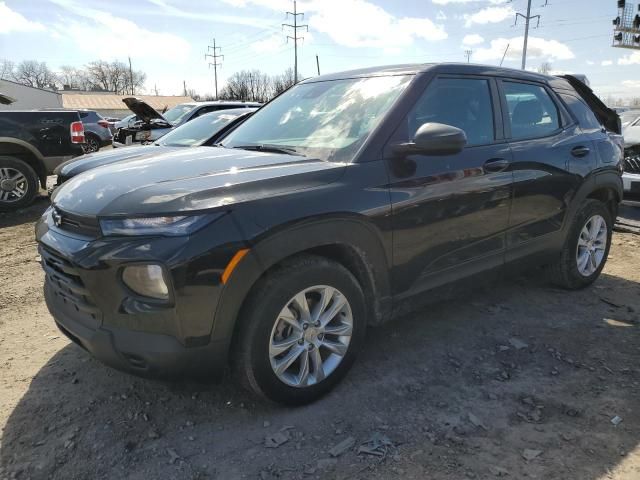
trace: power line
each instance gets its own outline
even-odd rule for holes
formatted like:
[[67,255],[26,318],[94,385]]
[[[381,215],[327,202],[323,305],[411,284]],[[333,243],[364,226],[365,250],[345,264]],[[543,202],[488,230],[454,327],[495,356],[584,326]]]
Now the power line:
[[[205,54],[205,60],[212,57],[213,61],[208,63],[209,69],[212,65],[214,68],[214,73],[215,95],[215,99],[218,100],[218,92],[217,71],[217,67],[223,65],[217,62],[219,58],[224,59],[224,55],[217,53],[221,51],[221,47],[217,47],[215,37],[213,40],[213,46],[208,46],[207,52]],[[213,54],[208,53],[209,51],[213,51]]]
[[[516,13],[516,20],[515,24],[517,25],[518,18],[521,17],[525,20],[525,29],[523,50],[522,63],[522,70],[526,70],[526,62],[530,21],[533,19],[537,19],[537,24],[536,29],[540,22],[540,15],[531,15],[531,8],[532,0],[528,0],[527,7],[527,11],[526,16],[520,13]],[[548,5],[548,0],[546,0],[544,6]]]
[[282,27],[288,27],[293,29],[293,36],[287,35],[287,40],[292,39],[294,43],[294,80],[296,84],[298,81],[298,51],[297,44],[298,40],[301,40],[305,37],[301,36],[298,36],[298,29],[304,28],[308,33],[308,25],[298,25],[297,21],[299,16],[304,19],[304,13],[297,13],[297,4],[296,0],[293,0],[294,6],[293,12],[286,11],[287,19],[290,14],[293,18],[293,24],[282,24]]

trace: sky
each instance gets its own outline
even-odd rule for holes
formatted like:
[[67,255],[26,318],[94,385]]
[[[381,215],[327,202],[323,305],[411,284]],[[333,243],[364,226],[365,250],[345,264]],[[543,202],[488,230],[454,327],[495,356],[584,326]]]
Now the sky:
[[[294,65],[293,42],[286,36],[293,34],[281,25],[293,22],[284,12],[294,10],[291,0],[0,0],[0,57],[17,62],[27,59],[45,61],[54,71],[62,65],[80,66],[97,59],[126,61],[130,55],[134,68],[147,73],[147,91],[168,95],[182,94],[184,84],[202,94],[213,92],[213,70],[203,56],[214,38],[224,57],[219,73],[219,89],[230,74],[242,69],[257,69],[275,75]],[[508,45],[504,66],[520,68],[524,28],[522,18],[514,25],[517,12],[526,13],[526,0],[299,0],[296,9],[306,15],[301,20],[309,28],[298,32],[305,38],[298,44],[299,71],[303,77],[316,76],[316,54],[323,74],[368,66],[404,63],[465,62],[465,50],[472,50],[471,62],[498,65]],[[532,14],[541,16],[539,27],[530,30],[527,68],[534,70],[544,62],[550,62],[554,71],[586,74],[597,94],[603,96],[640,97],[640,51],[612,48],[612,19],[617,15],[616,0],[548,0],[532,0]]]

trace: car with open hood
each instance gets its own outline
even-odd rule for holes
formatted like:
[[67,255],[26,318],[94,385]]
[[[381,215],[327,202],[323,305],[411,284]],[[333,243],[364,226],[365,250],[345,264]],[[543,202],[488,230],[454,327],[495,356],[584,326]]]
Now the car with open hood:
[[139,144],[135,147],[123,149],[114,149],[82,156],[61,164],[54,172],[57,178],[54,190],[73,177],[90,169],[119,162],[124,162],[145,157],[150,157],[176,149],[201,146],[212,146],[221,140],[225,135],[255,112],[256,108],[241,108],[218,111],[206,114],[178,127],[154,142],[146,145]]
[[118,125],[117,130],[113,137],[113,147],[117,148],[140,143],[144,144],[151,143],[175,128],[203,115],[216,111],[237,108],[257,108],[262,105],[256,102],[232,101],[192,102],[180,104],[162,113],[159,112],[142,100],[133,97],[129,97],[122,100],[135,116]]
[[[366,326],[379,324],[437,299],[458,280],[485,285],[491,274],[543,265],[554,283],[568,289],[584,288],[596,280],[604,267],[610,247],[613,224],[622,195],[619,118],[577,80],[491,66],[460,64],[421,64],[370,68],[321,76],[302,81],[258,110],[214,146],[159,151],[157,155],[96,167],[74,177],[59,188],[35,229],[44,271],[46,303],[60,331],[91,354],[113,367],[144,376],[214,376],[230,367],[241,383],[261,396],[287,404],[305,404],[328,392],[347,374],[365,340]],[[385,359],[370,358],[381,369]]]

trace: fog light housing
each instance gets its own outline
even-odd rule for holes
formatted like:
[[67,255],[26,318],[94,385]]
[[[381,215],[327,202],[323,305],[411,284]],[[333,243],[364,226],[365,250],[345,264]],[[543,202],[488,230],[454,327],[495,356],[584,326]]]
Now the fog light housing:
[[154,264],[145,264],[143,265],[133,265],[125,267],[122,273],[122,280],[127,287],[137,294],[143,296],[161,300],[168,300],[169,296],[168,286],[163,269],[160,265]]

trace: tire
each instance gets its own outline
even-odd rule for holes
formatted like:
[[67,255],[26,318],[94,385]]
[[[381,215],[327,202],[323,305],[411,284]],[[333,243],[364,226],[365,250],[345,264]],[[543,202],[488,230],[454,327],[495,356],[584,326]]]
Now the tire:
[[[322,257],[312,256],[302,256],[285,262],[256,283],[241,310],[238,336],[235,343],[234,373],[245,387],[263,397],[276,402],[289,405],[302,405],[316,400],[331,390],[345,375],[352,365],[364,341],[366,326],[364,296],[361,288],[354,276],[342,265]],[[302,315],[299,322],[296,318],[300,296],[303,292],[309,306],[309,316]],[[285,358],[297,357],[279,376],[276,372],[277,366],[286,365]],[[290,322],[283,320],[282,312],[302,328],[294,328]],[[319,309],[322,292],[328,300],[324,309]],[[305,329],[301,318],[310,318],[310,326]],[[327,345],[334,349],[338,345],[343,354],[334,353]],[[307,368],[305,381],[303,363],[306,357]],[[292,347],[281,349],[282,343],[291,343]],[[315,316],[320,311],[328,312],[325,316]],[[313,323],[313,318],[320,318],[323,322]],[[323,323],[329,319],[325,330],[319,323]],[[337,314],[333,315],[333,308],[340,308]],[[327,332],[341,332],[342,336]],[[347,300],[343,307],[342,297]],[[351,331],[348,339],[349,322]]]
[[[587,287],[597,279],[604,267],[610,250],[613,227],[613,221],[611,213],[605,204],[597,200],[588,199],[583,204],[574,219],[558,262],[548,266],[547,271],[550,281],[556,285],[568,289],[579,289]],[[582,268],[579,264],[580,253],[591,247],[584,247],[578,248],[578,242],[583,238],[587,238],[583,233],[583,229],[596,224],[588,222],[599,218],[603,220],[607,231],[600,234],[602,241],[607,243],[603,245],[599,242],[594,242],[595,253],[588,258],[588,267]],[[601,245],[602,249],[596,248],[595,245]],[[592,264],[592,257],[595,259]],[[598,261],[600,254],[602,255]]]
[[92,153],[99,151],[101,147],[101,143],[100,139],[96,136],[92,134],[88,134],[86,137],[86,142],[82,146],[83,151],[85,154]]
[[33,201],[39,190],[39,179],[32,167],[25,162],[14,157],[4,156],[0,156],[0,211],[9,211],[28,206]]

